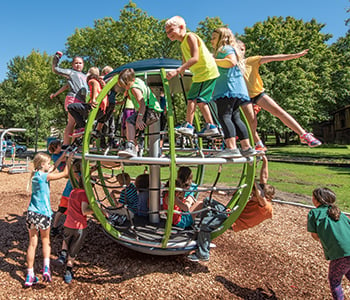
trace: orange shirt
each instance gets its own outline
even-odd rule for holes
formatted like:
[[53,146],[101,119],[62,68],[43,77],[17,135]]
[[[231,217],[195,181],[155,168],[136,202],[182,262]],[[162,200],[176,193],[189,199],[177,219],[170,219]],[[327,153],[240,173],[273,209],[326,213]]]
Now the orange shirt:
[[260,206],[258,202],[253,200],[249,200],[247,204],[237,220],[236,221],[232,226],[232,229],[236,232],[250,228],[254,227],[262,222],[267,219],[272,218],[273,212],[272,204],[269,202],[264,206]]

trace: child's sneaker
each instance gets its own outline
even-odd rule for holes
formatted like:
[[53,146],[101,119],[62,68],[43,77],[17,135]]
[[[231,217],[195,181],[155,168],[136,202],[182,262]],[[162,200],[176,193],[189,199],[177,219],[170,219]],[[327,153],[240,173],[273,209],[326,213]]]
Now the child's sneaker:
[[214,155],[217,158],[237,158],[242,157],[241,153],[240,152],[237,148],[235,149],[231,149],[227,148],[222,151],[221,151]]
[[131,142],[127,142],[124,150],[120,150],[118,153],[118,156],[125,157],[136,157],[137,155],[137,153],[135,145]]
[[33,275],[35,276],[31,276],[30,274],[27,274],[25,282],[25,287],[29,287],[38,283],[39,280],[37,276]]
[[188,260],[192,261],[193,262],[205,261],[209,261],[209,257],[205,258],[199,257],[194,253],[192,254],[191,254],[187,256]]
[[181,127],[176,128],[177,132],[185,135],[193,135],[194,133],[194,128],[190,123],[186,122],[184,123],[180,126]]
[[54,261],[55,263],[55,265],[59,266],[63,266],[66,262],[67,258],[66,255],[62,255],[62,254]]
[[64,277],[64,282],[68,284],[70,284],[72,280],[74,277],[73,273],[72,271],[67,269],[63,277]]
[[246,157],[253,156],[257,155],[258,153],[254,148],[250,147],[249,148],[245,150],[241,150],[241,152],[242,156]]
[[82,136],[83,134],[84,136],[85,130],[84,128],[78,128],[80,129],[75,129],[71,135],[69,136],[75,138]]
[[258,145],[257,146],[256,144],[255,149],[258,153],[263,153],[267,152],[267,147],[263,145],[264,146]]
[[322,144],[321,141],[320,141],[314,137],[312,133],[306,133],[301,136],[300,137],[301,143],[306,144],[308,144],[309,147],[316,147],[321,145]]
[[51,276],[50,267],[49,266],[45,266],[43,272],[43,281],[46,282],[51,282],[52,278],[51,280]]
[[208,123],[207,123],[205,127],[200,131],[199,131],[197,135],[200,137],[215,136],[219,135],[219,131],[216,125]]

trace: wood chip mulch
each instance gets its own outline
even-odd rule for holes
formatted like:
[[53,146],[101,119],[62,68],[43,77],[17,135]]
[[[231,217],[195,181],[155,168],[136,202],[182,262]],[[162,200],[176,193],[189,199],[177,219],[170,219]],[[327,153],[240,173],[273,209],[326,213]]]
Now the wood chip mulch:
[[[53,281],[49,284],[41,282],[34,287],[27,289],[23,289],[25,270],[25,257],[28,241],[24,214],[28,205],[30,193],[26,191],[29,174],[16,174],[12,175],[0,171],[0,197],[1,201],[0,218],[0,299],[187,299],[331,299],[327,278],[328,264],[325,258],[320,244],[313,240],[306,230],[306,218],[309,209],[273,203],[274,215],[273,220],[268,220],[256,227],[236,234],[231,229],[213,241],[217,247],[212,250],[210,262],[202,263],[194,263],[187,260],[185,256],[174,256],[166,257],[145,255],[124,248],[103,233],[92,218],[89,222],[88,237],[77,259],[74,281],[69,285],[64,283],[62,277],[63,270],[53,267]],[[65,181],[51,183],[52,207],[56,210]],[[62,240],[60,236],[52,239],[52,259],[56,258]],[[37,253],[35,271],[39,274],[42,264],[41,246],[39,242]],[[343,286],[346,295],[350,300],[350,283],[344,279]]]

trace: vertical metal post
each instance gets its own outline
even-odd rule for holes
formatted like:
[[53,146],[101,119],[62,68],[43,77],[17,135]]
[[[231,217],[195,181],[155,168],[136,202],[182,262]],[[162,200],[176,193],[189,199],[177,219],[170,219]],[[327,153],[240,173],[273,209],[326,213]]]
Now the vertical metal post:
[[[159,223],[159,213],[153,213],[154,212],[159,211],[160,203],[160,165],[150,165],[150,170],[149,185],[150,189],[149,194],[149,210],[152,212],[149,216],[150,223]],[[149,126],[149,133],[158,133],[156,134],[151,134],[149,137],[149,157],[160,157],[160,120]]]

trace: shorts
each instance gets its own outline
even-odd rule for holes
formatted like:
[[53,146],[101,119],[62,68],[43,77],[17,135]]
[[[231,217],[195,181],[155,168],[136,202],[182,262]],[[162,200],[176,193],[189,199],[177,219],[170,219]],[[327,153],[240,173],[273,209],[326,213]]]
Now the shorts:
[[202,82],[193,82],[188,93],[187,98],[190,102],[196,100],[198,104],[199,103],[209,103],[212,99],[212,95],[215,87],[216,81],[216,79],[213,79]]
[[[148,126],[154,123],[159,120],[160,116],[160,113],[155,111],[155,110],[148,108],[146,108],[146,111],[144,116],[143,117],[143,122]],[[126,121],[131,124],[135,126],[136,125],[136,121],[138,114],[138,112],[135,112],[134,114],[129,117]]]
[[38,231],[41,229],[42,230],[46,230],[50,228],[51,224],[51,217],[46,216],[35,212],[29,211],[27,213],[26,221],[26,225],[28,229],[28,230],[35,229]]
[[65,101],[65,110],[68,111],[68,106],[69,104],[78,103],[82,103],[84,102],[72,96],[66,96]]
[[174,226],[176,226],[181,228],[185,228],[191,226],[193,223],[193,219],[191,214],[185,214],[181,216],[181,219],[179,223]]
[[80,250],[84,242],[87,233],[86,228],[82,229],[74,229],[66,227],[64,227],[64,232],[63,237],[64,235],[64,240],[66,243],[68,247],[68,254],[71,258],[75,258],[78,253]]
[[265,92],[263,92],[261,93],[256,96],[252,98],[251,97],[251,101],[253,104],[257,104],[257,103],[260,99],[262,97],[265,95]]
[[135,113],[135,109],[130,109],[126,108],[123,110],[122,121],[122,128],[125,129],[126,129],[126,121],[129,117]]

